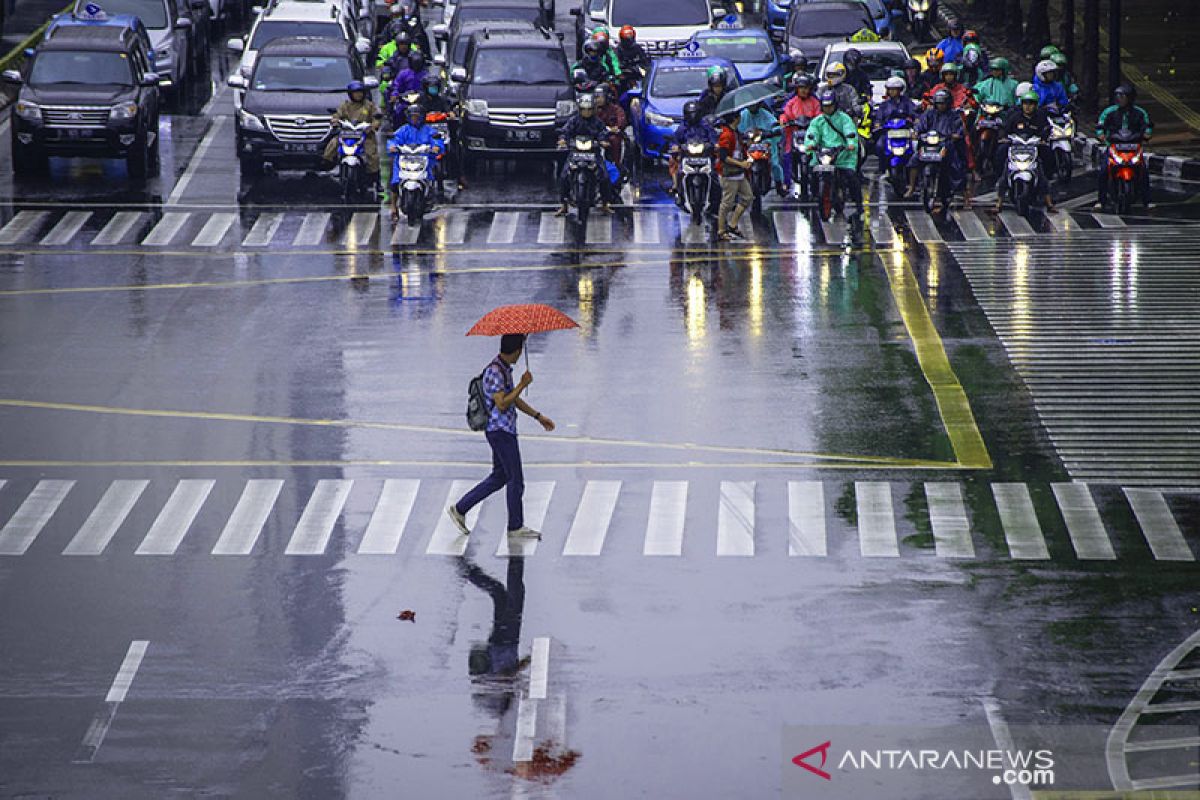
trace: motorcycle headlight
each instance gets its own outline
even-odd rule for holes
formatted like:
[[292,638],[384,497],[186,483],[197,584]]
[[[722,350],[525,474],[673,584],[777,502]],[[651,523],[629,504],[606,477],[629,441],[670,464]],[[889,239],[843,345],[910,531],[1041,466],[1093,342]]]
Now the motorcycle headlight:
[[261,132],[265,132],[265,127],[260,118],[255,115],[248,112],[243,109],[239,109],[237,115],[238,121],[243,129]]
[[24,101],[19,101],[15,108],[16,112],[19,117],[28,121],[33,121],[40,122],[42,118],[40,106],[35,103]]
[[984,111],[989,115],[995,115],[999,113],[1001,109],[1000,105],[992,103],[984,104]]
[[468,116],[487,118],[489,112],[487,100],[479,99],[468,99],[465,103],[465,110]]
[[658,127],[669,127],[673,126],[674,122],[671,117],[648,110],[646,113],[646,119],[649,124]]
[[1075,125],[1073,121],[1069,121],[1064,125],[1063,130],[1065,136],[1069,137],[1073,137],[1075,132]]
[[824,165],[829,165],[833,163],[833,157],[828,154],[824,154],[820,156],[820,163]]
[[925,141],[930,144],[939,144],[941,136],[935,133],[926,134]]
[[692,155],[702,155],[706,146],[701,143],[691,143],[687,145],[687,152]]
[[556,116],[564,118],[570,116],[576,112],[576,105],[574,101],[570,100],[559,100],[556,104]]
[[138,105],[132,102],[115,105],[110,109],[110,120],[115,121],[134,119],[138,112]]
[[930,6],[930,0],[909,0],[909,6],[912,11],[928,11]]
[[575,141],[574,146],[576,150],[586,152],[592,150],[594,142],[591,139],[577,138]]

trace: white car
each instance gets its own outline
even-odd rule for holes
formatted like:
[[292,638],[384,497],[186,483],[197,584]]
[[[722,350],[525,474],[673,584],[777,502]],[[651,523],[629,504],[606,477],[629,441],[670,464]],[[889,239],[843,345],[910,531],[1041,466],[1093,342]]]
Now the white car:
[[829,63],[836,62],[844,62],[844,53],[851,48],[857,49],[862,56],[860,67],[866,72],[871,82],[872,92],[871,102],[875,104],[881,102],[885,95],[884,82],[896,72],[903,73],[903,64],[911,57],[903,43],[890,41],[849,43],[843,42],[826,46],[817,75],[822,78]]
[[[259,50],[267,43],[279,38],[294,36],[312,36],[353,42],[358,53],[364,57],[371,51],[370,39],[360,35],[354,20],[344,9],[341,3],[324,0],[279,0],[261,11],[247,35],[230,39],[227,46],[230,51],[242,54],[238,72],[247,79],[252,73]],[[235,109],[240,109],[245,92],[235,89],[234,96]]]
[[[631,24],[637,31],[638,42],[651,57],[673,56],[699,31],[710,29],[714,20],[723,18],[727,11],[725,6],[706,0],[657,0],[650,2],[643,0],[608,0],[602,10],[593,10],[588,13],[591,28],[598,24],[607,27],[614,42],[620,27]],[[582,13],[583,9],[574,9],[572,13]]]

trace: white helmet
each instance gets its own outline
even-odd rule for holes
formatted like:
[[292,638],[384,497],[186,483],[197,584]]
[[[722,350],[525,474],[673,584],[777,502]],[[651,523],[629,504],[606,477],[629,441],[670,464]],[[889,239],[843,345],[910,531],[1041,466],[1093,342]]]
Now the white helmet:
[[1048,58],[1037,63],[1035,69],[1035,74],[1040,78],[1044,77],[1044,75],[1050,72],[1057,71],[1060,67]]
[[1027,81],[1019,83],[1016,87],[1015,91],[1016,97],[1020,97],[1033,89],[1032,83]]
[[828,64],[825,70],[825,77],[831,85],[835,86],[841,83],[845,78],[847,74],[847,68],[840,62],[835,61]]
[[902,78],[898,76],[891,76],[885,82],[885,90],[889,90],[895,88],[901,90],[902,92],[906,90],[907,86],[906,81]]

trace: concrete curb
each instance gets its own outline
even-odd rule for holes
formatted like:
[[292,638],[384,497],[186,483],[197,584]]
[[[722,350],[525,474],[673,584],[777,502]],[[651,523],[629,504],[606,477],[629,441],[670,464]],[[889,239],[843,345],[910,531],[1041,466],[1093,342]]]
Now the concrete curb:
[[[1145,152],[1145,158],[1147,167],[1152,175],[1158,175],[1168,178],[1180,178],[1200,181],[1200,159],[1191,159],[1180,156],[1174,156]],[[1104,157],[1105,149],[1098,140],[1092,137],[1077,136],[1074,143],[1077,150],[1093,167],[1098,167]]]

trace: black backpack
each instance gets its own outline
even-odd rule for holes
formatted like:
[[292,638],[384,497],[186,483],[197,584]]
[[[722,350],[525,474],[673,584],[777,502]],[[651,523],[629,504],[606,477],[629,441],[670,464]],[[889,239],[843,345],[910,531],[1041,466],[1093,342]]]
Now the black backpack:
[[486,404],[483,383],[483,372],[471,379],[468,388],[468,401],[466,415],[469,428],[474,431],[485,431],[489,418],[489,414]]

